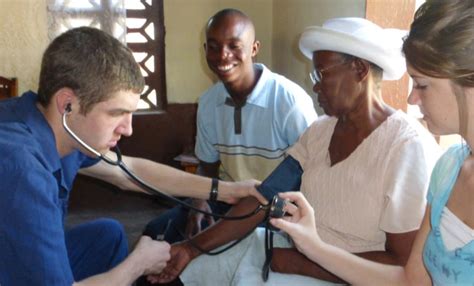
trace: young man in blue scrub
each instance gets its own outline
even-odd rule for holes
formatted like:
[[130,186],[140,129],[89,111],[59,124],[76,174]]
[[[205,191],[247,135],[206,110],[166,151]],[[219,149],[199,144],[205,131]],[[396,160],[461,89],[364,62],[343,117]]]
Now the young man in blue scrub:
[[[259,51],[260,43],[255,36],[255,28],[250,18],[241,11],[234,9],[225,9],[218,12],[208,20],[206,27],[206,41],[204,45],[205,55],[209,68],[220,80],[201,96],[197,116],[197,135],[195,153],[200,162],[198,170],[199,174],[228,181],[234,181],[254,178],[260,180],[265,179],[284,158],[287,150],[317,117],[311,98],[301,87],[288,79],[271,71],[266,66],[252,62]],[[176,207],[148,224],[144,233],[153,237],[164,230],[171,219],[173,226],[165,238],[168,242],[183,240],[183,234],[187,236],[200,232],[202,226],[213,223],[211,216],[201,222],[204,216],[193,212],[188,215],[188,210],[181,207]],[[200,208],[224,213],[230,208],[224,204],[195,200],[192,202]]]
[[[132,114],[136,109],[144,83],[138,66],[129,50],[114,38],[96,29],[83,27],[68,31],[57,38],[51,43],[43,55],[38,93],[28,92],[17,98],[0,102],[0,242],[0,285],[131,285],[140,275],[160,272],[169,258],[169,245],[165,242],[152,241],[149,237],[141,237],[133,252],[127,257],[128,248],[124,231],[118,222],[107,219],[101,219],[64,231],[64,222],[69,194],[77,172],[104,180],[126,190],[143,191],[117,167],[112,167],[101,161],[65,131],[62,120],[66,120],[68,127],[82,140],[100,153],[114,157],[114,153],[109,151],[121,138],[132,134]],[[174,195],[208,198],[211,184],[211,179],[193,175],[143,159],[123,156],[123,161],[130,169],[152,185]],[[258,196],[252,181],[238,183],[219,182],[217,198],[230,203],[250,194]]]

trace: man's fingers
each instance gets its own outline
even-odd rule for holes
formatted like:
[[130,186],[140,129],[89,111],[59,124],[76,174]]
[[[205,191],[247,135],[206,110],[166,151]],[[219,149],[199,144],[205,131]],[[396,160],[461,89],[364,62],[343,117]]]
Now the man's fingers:
[[201,230],[201,222],[199,221],[200,222],[195,222],[192,229],[192,233],[190,233],[190,235],[194,235],[200,232]]
[[170,282],[176,278],[177,276],[173,270],[165,269],[163,272],[157,275],[148,275],[147,278],[148,281],[153,284],[156,283],[166,283]]
[[185,239],[186,239],[194,234],[195,224],[193,219],[189,219],[186,225],[185,230]]
[[153,284],[158,283],[159,278],[155,275],[150,275],[148,276],[147,277],[147,281]]
[[[209,226],[213,225],[215,222],[214,218],[211,216],[206,216],[206,220],[207,220]],[[200,229],[199,230],[200,232]]]
[[251,191],[251,195],[255,197],[260,203],[264,205],[268,204],[268,200],[259,192],[255,189],[254,189]]

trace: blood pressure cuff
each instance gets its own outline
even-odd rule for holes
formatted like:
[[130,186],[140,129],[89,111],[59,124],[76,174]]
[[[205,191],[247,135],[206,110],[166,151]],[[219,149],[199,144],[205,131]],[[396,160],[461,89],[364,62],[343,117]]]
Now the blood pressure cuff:
[[281,192],[296,191],[300,190],[301,180],[303,170],[297,160],[290,156],[287,156],[266,179],[262,183],[257,189],[268,201],[272,201],[274,196]]

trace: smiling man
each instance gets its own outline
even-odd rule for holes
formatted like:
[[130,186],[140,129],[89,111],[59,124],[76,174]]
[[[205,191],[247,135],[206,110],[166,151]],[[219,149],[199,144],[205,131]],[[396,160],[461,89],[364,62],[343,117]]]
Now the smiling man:
[[[63,117],[70,129],[83,141],[102,154],[107,153],[122,137],[132,135],[132,114],[136,109],[144,83],[140,70],[130,51],[117,40],[103,32],[92,28],[83,27],[68,31],[57,38],[51,43],[43,55],[38,93],[28,92],[17,98],[6,100],[0,103],[0,244],[0,285],[72,285],[76,280],[78,285],[131,285],[136,278],[143,274],[160,273],[170,256],[168,243],[153,241],[147,237],[142,237],[131,254],[127,258],[128,246],[124,231],[118,222],[107,219],[96,220],[64,231],[64,223],[69,195],[75,177],[78,172],[101,179],[127,190],[142,191],[139,187],[117,167],[111,167],[97,158],[68,134],[62,124]],[[208,198],[211,185],[210,179],[189,174],[148,160],[124,156],[123,160],[132,171],[154,186],[174,195]],[[252,194],[261,197],[254,188],[255,181],[238,183],[218,182],[219,190],[216,199],[234,202],[238,198]]]
[[[288,151],[288,156],[262,184],[259,189],[269,198],[278,193],[293,190],[300,190],[315,209],[314,218],[322,241],[373,261],[396,265],[405,265],[423,216],[431,171],[439,154],[439,147],[433,137],[420,123],[386,104],[382,96],[382,80],[398,80],[406,70],[401,48],[404,32],[393,29],[385,29],[363,18],[348,17],[328,19],[322,26],[312,26],[305,29],[300,38],[300,51],[313,62],[313,91],[318,94],[318,101],[326,114],[311,125]],[[292,242],[281,232],[275,233],[273,243],[263,228],[257,228],[250,236],[246,234],[266,218],[262,213],[240,221],[221,220],[189,240],[171,245],[172,258],[161,274],[150,279],[163,283],[170,281],[179,276],[184,285],[334,285],[346,282],[295,249]],[[234,206],[227,214],[236,215],[245,213],[257,204],[250,198]],[[204,251],[212,250],[246,236],[236,247],[214,256],[203,255]]]
[[[205,31],[206,41],[204,45],[205,56],[210,70],[221,80],[204,93],[200,99],[197,116],[197,135],[195,153],[200,162],[198,172],[202,175],[215,178],[219,177],[228,182],[253,178],[262,180],[268,176],[278,164],[282,162],[288,149],[317,117],[311,98],[302,88],[288,79],[271,71],[262,64],[254,63],[254,58],[259,53],[260,43],[256,38],[254,25],[247,15],[237,9],[225,9],[218,12],[208,20]],[[165,229],[169,220],[173,220],[172,230],[183,230],[169,232],[165,238],[169,243],[183,239],[182,234],[191,235],[201,230],[201,226],[212,223],[212,217],[201,223],[202,216],[191,213],[188,220],[188,210],[178,207],[163,215],[149,224],[144,233],[154,237]],[[209,205],[215,212],[224,213],[229,207],[223,204],[195,200],[194,204],[202,209],[209,209]]]

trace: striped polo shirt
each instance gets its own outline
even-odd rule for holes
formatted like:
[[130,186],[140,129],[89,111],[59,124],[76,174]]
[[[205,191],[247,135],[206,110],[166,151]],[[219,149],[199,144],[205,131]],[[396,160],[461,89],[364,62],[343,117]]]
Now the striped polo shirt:
[[[285,77],[272,72],[262,64],[255,64],[257,68],[263,71],[257,84],[247,99],[246,104],[239,109],[227,103],[231,102],[230,96],[222,82],[218,82],[202,95],[199,101],[197,117],[197,136],[195,150],[196,156],[202,161],[210,163],[221,161],[221,179],[234,181],[255,178],[261,180],[267,177],[276,166],[283,160],[287,150],[299,137],[303,132],[317,117],[311,97],[299,86]],[[236,112],[240,113],[236,117]],[[238,117],[240,122],[236,122]]]

